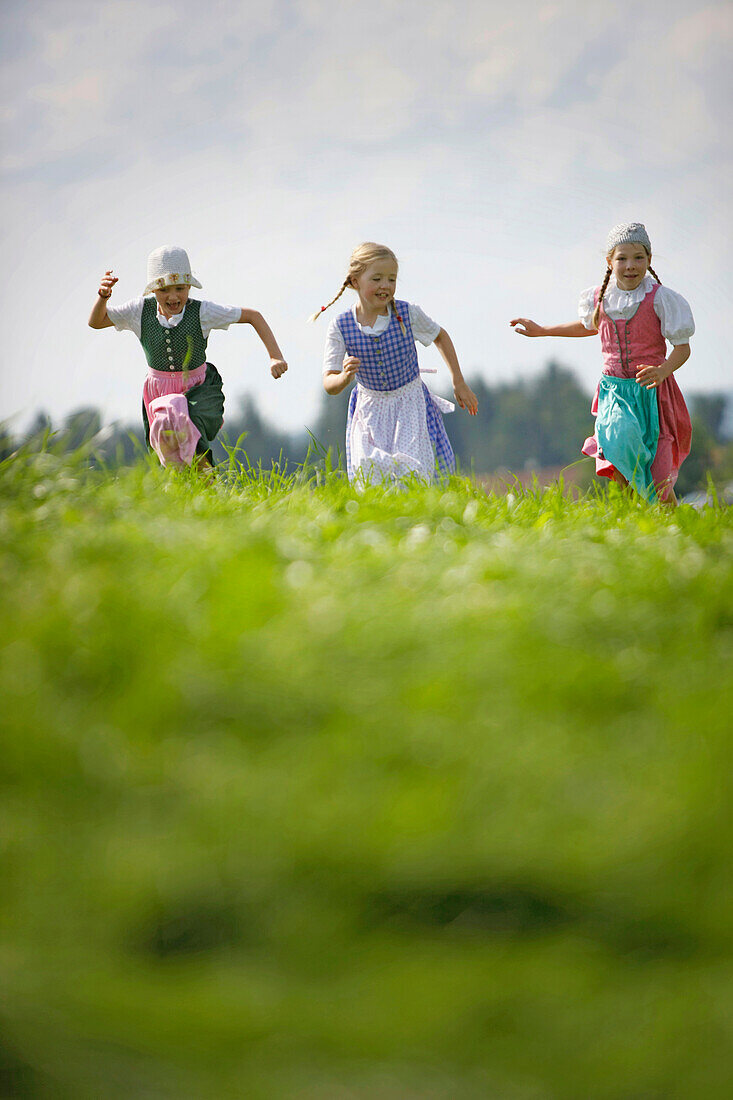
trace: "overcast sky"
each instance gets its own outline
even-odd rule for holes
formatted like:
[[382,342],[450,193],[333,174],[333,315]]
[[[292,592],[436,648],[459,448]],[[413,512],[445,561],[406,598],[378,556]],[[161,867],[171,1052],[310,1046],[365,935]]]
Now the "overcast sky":
[[[90,330],[86,324],[101,273],[111,267],[120,278],[113,300],[119,303],[143,292],[148,251],[161,244],[184,245],[203,287],[198,296],[261,310],[274,329],[291,369],[282,381],[271,380],[263,347],[247,325],[212,334],[207,353],[223,375],[230,410],[250,392],[269,421],[290,430],[313,422],[321,399],[321,365],[326,319],[310,327],[304,320],[339,289],[352,247],[366,238],[390,244],[400,259],[399,296],[418,303],[452,335],[465,375],[490,382],[532,376],[551,356],[573,368],[589,391],[601,368],[597,340],[521,339],[507,325],[518,314],[549,324],[576,318],[579,292],[602,279],[605,234],[619,220],[641,220],[649,228],[657,274],[691,302],[697,325],[692,357],[677,375],[685,392],[730,390],[731,68],[732,6],[695,0],[510,2],[435,0],[310,0],[251,3],[150,0],[3,0],[2,191],[6,324],[0,415],[19,431],[41,407],[56,419],[85,404],[99,406],[107,419],[137,422],[146,360],[132,334]],[[422,365],[442,368],[429,384],[445,392],[449,379],[435,348],[420,351]]]

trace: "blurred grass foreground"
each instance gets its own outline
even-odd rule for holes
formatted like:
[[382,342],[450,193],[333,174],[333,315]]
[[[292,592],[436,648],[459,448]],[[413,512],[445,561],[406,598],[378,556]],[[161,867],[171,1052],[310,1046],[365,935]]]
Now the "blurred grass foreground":
[[336,475],[225,473],[209,483],[141,464],[109,474],[69,455],[19,453],[0,467],[3,596],[0,687],[3,726],[0,1096],[36,1100],[227,1100],[495,1100],[712,1098],[732,1096],[730,731],[733,520],[724,506],[662,512],[609,488],[573,501],[559,489],[494,496],[457,477],[445,486],[357,492]]

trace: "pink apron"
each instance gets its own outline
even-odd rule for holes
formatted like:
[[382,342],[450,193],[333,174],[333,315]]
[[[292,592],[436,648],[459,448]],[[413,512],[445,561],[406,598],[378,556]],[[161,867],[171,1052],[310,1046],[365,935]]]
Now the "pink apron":
[[174,372],[160,371],[149,368],[143,391],[143,399],[149,423],[149,441],[163,465],[190,465],[201,433],[191,420],[185,393],[190,389],[202,383],[206,375],[206,362],[194,370]]

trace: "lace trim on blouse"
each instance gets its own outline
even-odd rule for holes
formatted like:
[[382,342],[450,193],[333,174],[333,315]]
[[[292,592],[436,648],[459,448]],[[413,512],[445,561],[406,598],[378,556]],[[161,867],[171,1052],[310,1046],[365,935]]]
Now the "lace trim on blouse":
[[[654,304],[655,312],[660,321],[662,335],[673,345],[687,343],[696,330],[690,306],[682,296],[662,284],[655,297]],[[603,300],[603,308],[612,320],[631,320],[646,294],[657,284],[648,273],[636,289],[629,291],[621,290],[616,283],[615,277],[611,275]],[[579,316],[585,327],[592,330],[592,317],[595,306],[594,299],[596,287],[589,287],[581,293],[578,309]]]

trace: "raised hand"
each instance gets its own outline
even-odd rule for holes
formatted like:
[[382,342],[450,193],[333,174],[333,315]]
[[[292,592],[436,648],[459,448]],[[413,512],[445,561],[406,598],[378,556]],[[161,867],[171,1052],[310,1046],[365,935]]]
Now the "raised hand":
[[112,293],[112,289],[118,280],[118,278],[114,276],[112,270],[108,270],[100,281],[98,292],[98,295],[103,298],[108,299]]
[[272,358],[270,368],[272,377],[276,379],[280,378],[288,369],[288,365],[284,360],[276,358]]

